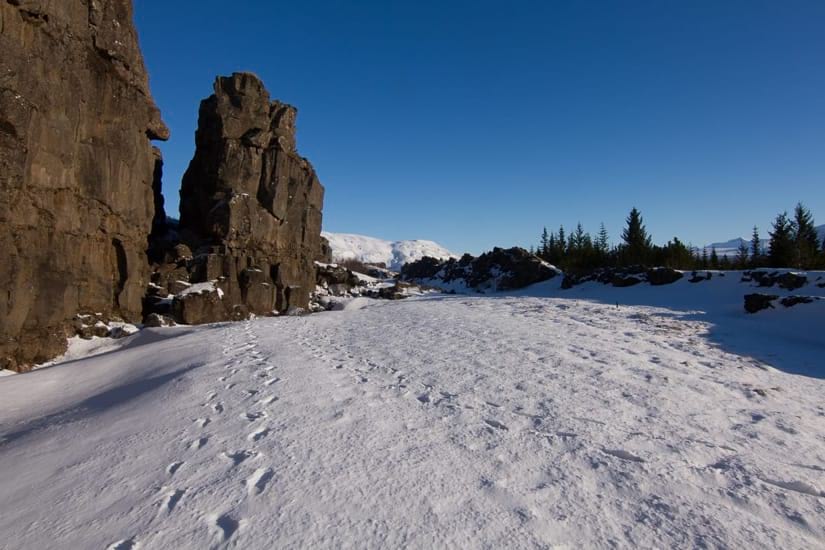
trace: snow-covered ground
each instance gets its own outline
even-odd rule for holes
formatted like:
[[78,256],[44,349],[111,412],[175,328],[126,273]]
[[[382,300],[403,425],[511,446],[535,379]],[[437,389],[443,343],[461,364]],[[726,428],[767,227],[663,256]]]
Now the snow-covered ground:
[[397,271],[405,264],[418,260],[425,256],[441,259],[446,259],[458,256],[437,243],[427,240],[412,240],[390,241],[362,235],[323,232],[322,234],[329,241],[334,261],[357,260],[366,263],[383,263],[389,268]]
[[361,299],[344,311],[198,327],[150,328],[119,342],[120,349],[0,380],[0,548],[402,548],[822,548],[825,534],[825,301],[745,315],[731,276],[701,283],[619,289],[591,283],[563,292],[555,279],[512,295],[422,297],[396,302]]

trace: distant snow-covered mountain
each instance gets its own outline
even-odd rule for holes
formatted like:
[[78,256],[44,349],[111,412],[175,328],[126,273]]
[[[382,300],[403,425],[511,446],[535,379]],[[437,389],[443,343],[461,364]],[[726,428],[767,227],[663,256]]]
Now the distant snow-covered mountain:
[[[742,238],[735,238],[730,240],[722,242],[717,242],[709,244],[704,247],[709,251],[715,247],[718,256],[727,256],[732,257],[737,255],[738,249],[743,242],[750,248],[750,241]],[[825,238],[825,224],[815,227],[820,242],[822,242]],[[763,250],[767,250],[769,239],[761,239],[761,245]]]
[[352,234],[323,232],[322,235],[329,241],[332,252],[333,260],[342,261],[354,259],[366,263],[384,263],[389,269],[398,270],[405,264],[415,261],[425,256],[445,259],[458,256],[436,242],[425,240],[410,240],[390,241],[367,236]]

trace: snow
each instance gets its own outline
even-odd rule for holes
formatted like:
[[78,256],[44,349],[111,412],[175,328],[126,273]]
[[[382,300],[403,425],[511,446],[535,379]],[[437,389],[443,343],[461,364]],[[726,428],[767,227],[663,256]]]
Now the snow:
[[[512,294],[429,296],[394,302],[355,298],[341,311],[194,327],[147,328],[98,355],[0,379],[0,533],[12,548],[97,548],[294,548],[444,548],[612,548],[617,547],[812,548],[825,546],[825,301],[745,315],[740,298],[749,287],[730,274],[704,282],[618,289],[596,283],[561,291],[558,278]],[[796,293],[824,292],[813,284]]]
[[389,241],[361,235],[323,232],[322,235],[329,241],[332,252],[333,259],[337,261],[356,260],[366,263],[383,263],[389,268],[397,271],[405,264],[418,260],[425,256],[429,256],[439,259],[446,259],[457,256],[439,244],[428,240],[413,240]]
[[177,294],[180,296],[185,296],[191,294],[197,294],[214,292],[218,292],[218,297],[222,299],[224,291],[217,286],[217,281],[214,280],[205,282],[193,284]]

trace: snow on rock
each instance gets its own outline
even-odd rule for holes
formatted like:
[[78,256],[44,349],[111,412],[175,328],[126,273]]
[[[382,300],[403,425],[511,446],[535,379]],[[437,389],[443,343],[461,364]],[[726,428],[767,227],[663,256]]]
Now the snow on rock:
[[0,527],[3,543],[13,548],[93,548],[284,548],[397,547],[420,548],[819,548],[825,546],[825,365],[825,301],[748,315],[742,309],[739,278],[714,276],[709,282],[615,288],[592,281],[563,291],[558,277],[509,294],[418,297],[396,302],[355,299],[342,311],[205,326],[146,329],[124,340],[116,351],[0,379]]
[[428,240],[412,240],[390,241],[361,235],[323,232],[322,236],[328,240],[332,251],[332,256],[335,261],[357,260],[364,263],[376,264],[383,263],[389,268],[398,271],[404,264],[412,262],[426,256],[442,259],[455,258],[457,256],[439,244]]
[[198,294],[216,292],[219,298],[223,298],[224,292],[217,285],[217,280],[203,282],[190,285],[176,295],[181,297],[193,294]]

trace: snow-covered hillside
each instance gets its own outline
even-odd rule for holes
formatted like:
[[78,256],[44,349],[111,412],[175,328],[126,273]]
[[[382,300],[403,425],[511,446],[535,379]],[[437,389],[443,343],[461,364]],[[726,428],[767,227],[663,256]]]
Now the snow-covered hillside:
[[393,302],[358,299],[345,311],[207,326],[147,329],[92,357],[0,379],[0,546],[10,548],[436,548],[822,548],[825,544],[825,301],[744,315],[738,281],[730,276],[700,283],[618,289],[594,283],[560,291],[558,278],[509,295],[435,296]]
[[390,269],[399,270],[401,266],[427,256],[443,259],[457,256],[437,243],[427,240],[413,240],[389,241],[361,235],[325,232],[321,234],[327,238],[330,244],[334,261],[341,261],[354,259],[366,263],[384,263]]

